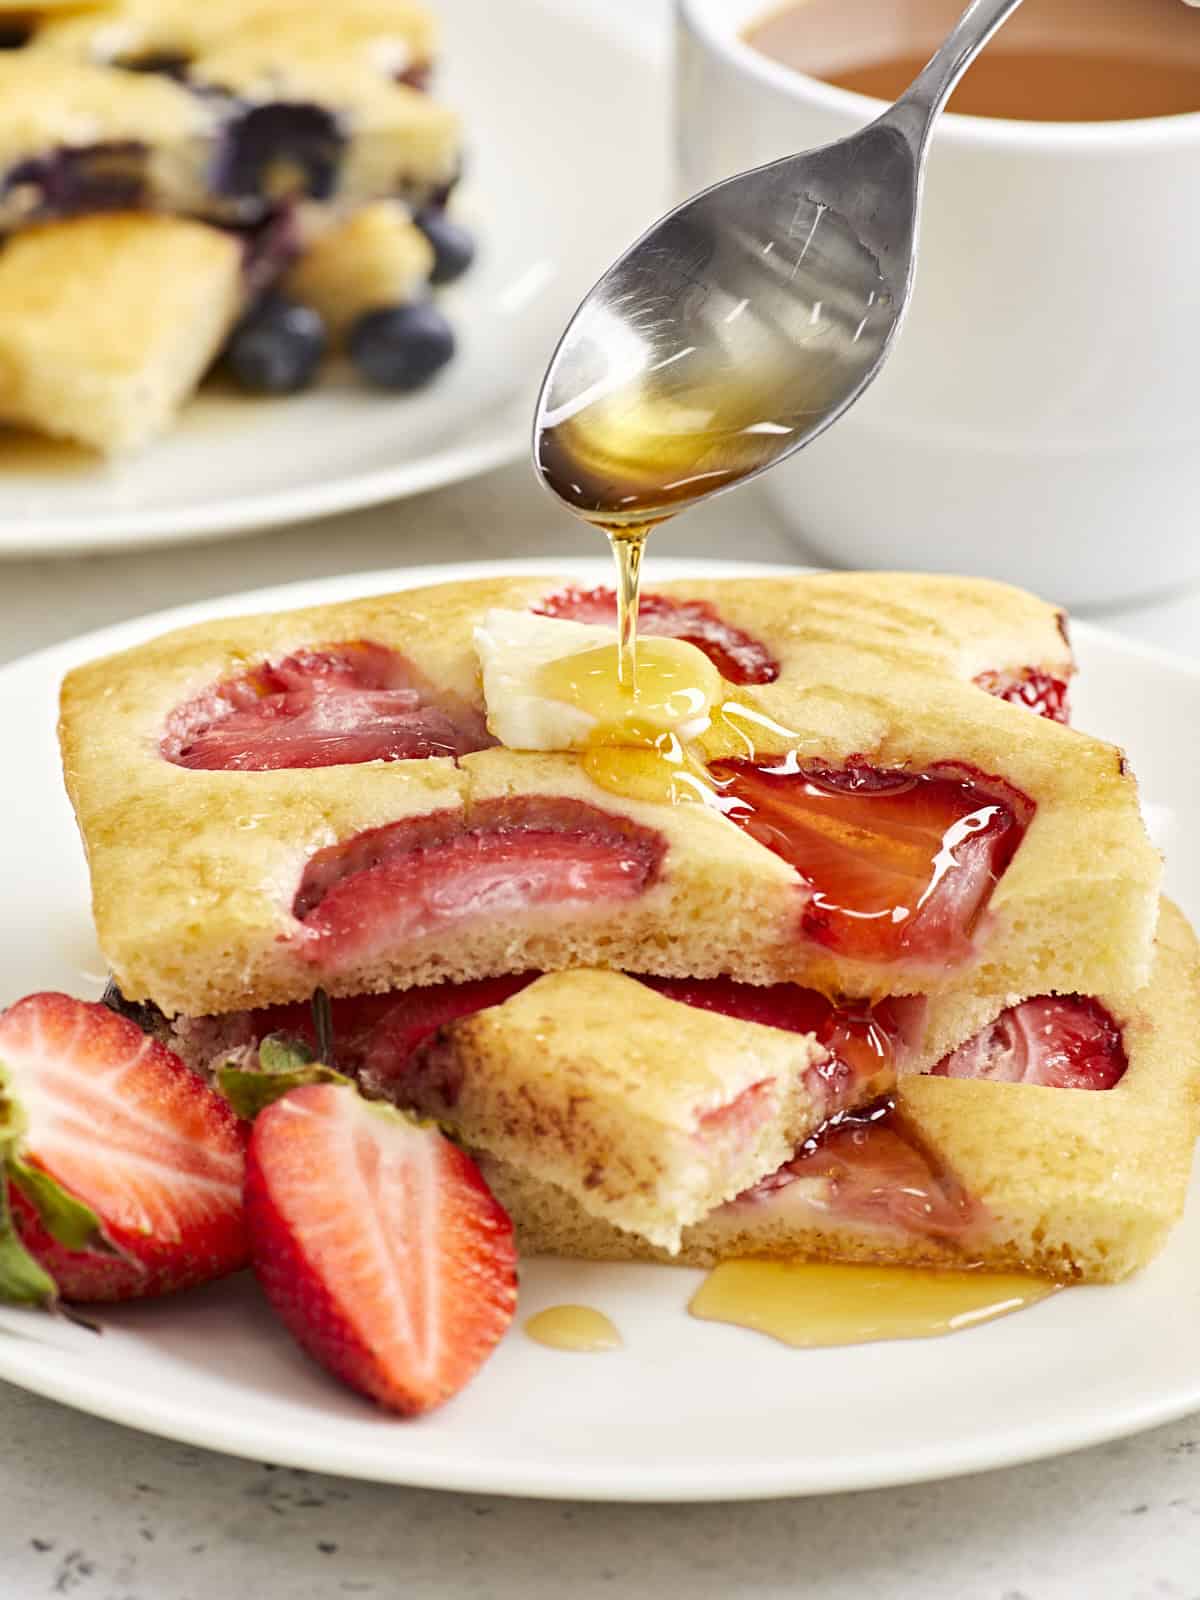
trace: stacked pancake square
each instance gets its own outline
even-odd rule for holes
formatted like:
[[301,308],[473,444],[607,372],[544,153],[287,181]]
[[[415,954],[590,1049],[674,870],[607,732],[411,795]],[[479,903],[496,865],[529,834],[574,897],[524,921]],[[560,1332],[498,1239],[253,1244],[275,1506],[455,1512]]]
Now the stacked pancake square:
[[477,1155],[529,1252],[702,1263],[748,1255],[1013,1267],[1099,1281],[1124,1277],[1159,1249],[1182,1206],[1198,1114],[1196,945],[1180,914],[1159,902],[1161,864],[1142,823],[1135,780],[1121,752],[1065,725],[1072,656],[1061,614],[1013,588],[977,581],[880,574],[673,583],[643,598],[642,629],[689,639],[719,668],[724,699],[695,748],[712,785],[700,798],[661,797],[642,784],[636,751],[606,762],[604,782],[580,752],[507,750],[489,732],[474,631],[494,611],[610,621],[613,597],[554,578],[496,579],[194,627],[73,672],[64,686],[61,731],[66,778],[88,855],[99,941],[126,1001],[157,1008],[161,1026],[200,1070],[249,1057],[268,1032],[316,1040],[309,1004],[318,988],[332,997],[335,1063],[373,1093],[439,1118]]

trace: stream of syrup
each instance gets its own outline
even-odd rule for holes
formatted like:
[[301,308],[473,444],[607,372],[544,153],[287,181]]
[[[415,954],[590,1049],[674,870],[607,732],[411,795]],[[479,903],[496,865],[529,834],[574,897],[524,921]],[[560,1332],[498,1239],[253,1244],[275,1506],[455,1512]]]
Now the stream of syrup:
[[685,348],[677,358],[652,366],[633,380],[548,422],[538,434],[535,451],[544,480],[574,513],[606,533],[616,562],[621,682],[632,695],[636,688],[637,616],[642,560],[649,532],[700,493],[726,487],[760,470],[778,453],[779,439],[828,405],[836,389],[836,361],[823,351],[814,324],[805,372],[806,386],[798,403],[796,371],[766,359],[756,364],[752,381],[739,381],[729,370],[693,372],[699,352]]
[[636,696],[638,688],[637,634],[642,562],[650,525],[627,528],[609,527],[606,531],[617,570],[618,650],[617,677],[620,685],[630,697]]

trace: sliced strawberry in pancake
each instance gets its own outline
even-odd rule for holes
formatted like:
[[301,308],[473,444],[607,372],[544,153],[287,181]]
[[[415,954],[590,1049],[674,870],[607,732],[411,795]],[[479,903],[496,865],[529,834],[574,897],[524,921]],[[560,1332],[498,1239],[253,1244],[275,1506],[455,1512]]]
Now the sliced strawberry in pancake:
[[866,1111],[840,1116],[804,1145],[795,1159],[738,1199],[767,1201],[794,1185],[804,1185],[794,1193],[832,1223],[863,1224],[936,1238],[960,1237],[982,1218],[982,1210],[949,1173],[908,1134],[889,1101],[883,1101]]
[[[803,1180],[805,1186],[792,1195],[835,1222],[866,1223],[939,1238],[962,1236],[985,1218],[984,1210],[907,1128],[889,1100],[864,1111],[840,1114],[801,1148],[796,1158],[743,1196],[742,1200],[765,1200]],[[1129,1066],[1118,1025],[1104,1007],[1090,997],[1039,997],[1007,1010],[994,1023],[931,1069],[935,1075],[1098,1091],[1111,1089]]]
[[1009,671],[986,671],[976,676],[973,682],[986,692],[1007,702],[1025,707],[1046,718],[1066,725],[1070,722],[1069,699],[1069,686],[1066,681],[1034,668]]
[[640,981],[668,997],[697,1008],[791,1032],[819,1034],[834,1011],[832,1003],[816,991],[799,985],[784,983],[762,986],[738,982],[727,978],[703,979],[642,976]]
[[[415,1049],[443,1025],[504,1001],[532,982],[540,974],[528,973],[456,983],[452,982],[385,993],[333,999],[330,1003],[334,1051],[330,1065],[354,1077],[369,1094],[390,1099]],[[238,1044],[257,1044],[273,1033],[303,1042],[316,1053],[318,1046],[311,1005],[296,1004],[262,1009],[245,1014]]]
[[1103,1005],[1091,998],[1074,995],[1061,997],[1047,996],[1030,999],[1003,1012],[993,1023],[931,1068],[932,1075],[1099,1091],[1112,1089],[1129,1067],[1120,1028]]
[[[665,596],[642,593],[639,606],[638,629],[644,635],[677,637],[701,649],[727,681],[739,685],[772,683],[779,677],[780,664],[759,640],[726,622],[710,603],[698,600],[679,601]],[[614,625],[617,613],[615,590],[608,588],[581,589],[572,586],[545,600],[535,611],[541,615],[586,623]]]
[[467,817],[448,811],[386,825],[318,852],[305,869],[292,911],[303,925],[303,950],[313,965],[330,973],[383,949],[416,940],[442,926],[483,916],[501,920],[536,906],[582,907],[636,898],[657,881],[666,847],[660,834],[587,803],[560,797],[517,797],[479,802]]
[[864,1001],[852,1006],[838,1006],[816,991],[794,984],[758,986],[722,978],[711,980],[644,977],[640,980],[671,999],[738,1019],[797,1033],[812,1034],[828,1053],[829,1061],[810,1070],[809,1084],[816,1098],[824,1101],[827,1118],[867,1093],[879,1094],[888,1087],[910,1051],[918,1045],[926,1004],[924,997],[892,997],[872,1007]]
[[173,711],[159,749],[167,760],[186,768],[231,771],[299,769],[366,762],[460,756],[492,744],[480,715],[465,705],[437,699],[422,675],[399,653],[371,642],[353,642],[300,652],[228,680]]
[[766,762],[719,760],[710,769],[723,790],[725,813],[759,841],[794,866],[812,890],[800,919],[804,936],[844,956],[884,963],[900,959],[951,965],[969,956],[972,936],[995,885],[1012,858],[1036,807],[1004,781],[947,763],[923,773],[877,770],[859,761],[842,770],[799,765],[790,757]]

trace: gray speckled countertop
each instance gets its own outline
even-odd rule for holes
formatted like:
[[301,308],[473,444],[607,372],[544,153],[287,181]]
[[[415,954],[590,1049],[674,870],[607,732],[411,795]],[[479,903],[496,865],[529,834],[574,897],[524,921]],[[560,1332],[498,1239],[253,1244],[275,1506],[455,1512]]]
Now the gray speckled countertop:
[[[1200,1600],[1200,1418],[1043,1464],[914,1488],[803,1501],[667,1507],[528,1502],[381,1487],[226,1458],[124,1430],[0,1384],[0,1600],[229,1600],[335,1600],[339,1597],[556,1600],[653,1595],[660,1600],[773,1600],[802,1595],[827,1600]],[[433,561],[595,553],[595,537],[558,517],[522,466],[395,506],[299,528],[221,543],[77,560],[20,561],[0,566],[0,661],[109,622],[182,602],[299,578]],[[750,491],[656,534],[655,553],[803,560]],[[1200,593],[1104,619],[1111,627],[1159,645],[1200,654]],[[625,17],[654,46],[670,0],[556,0],[563,5]],[[731,521],[739,530],[735,550],[720,546]]]
[[631,1507],[507,1500],[380,1487],[217,1457],[119,1429],[9,1389],[0,1390],[4,1464],[0,1469],[0,1593],[7,1600],[73,1595],[78,1600],[328,1600],[342,1596],[507,1600],[605,1600],[654,1594],[661,1600],[773,1600],[802,1594],[837,1600],[1154,1600],[1195,1600],[1200,1593],[1200,1426],[1194,1421],[1041,1465],[919,1487],[833,1498],[727,1506]]
[[[653,1595],[663,1600],[757,1600],[802,1594],[836,1600],[1200,1600],[1200,1419],[1048,1463],[940,1484],[837,1498],[714,1507],[601,1506],[524,1502],[378,1487],[229,1459],[132,1433],[0,1384],[0,1600],[74,1596],[79,1600],[330,1600],[340,1596],[550,1599]],[[0,660],[121,618],[188,600],[303,577],[440,560],[595,553],[595,537],[563,521],[521,466],[437,494],[322,524],[223,543],[72,561],[25,561],[0,567]],[[656,534],[656,554],[722,555],[721,532],[736,518],[738,557],[764,560],[802,559],[750,491]],[[1132,636],[1200,654],[1200,595],[1190,594],[1104,620]]]

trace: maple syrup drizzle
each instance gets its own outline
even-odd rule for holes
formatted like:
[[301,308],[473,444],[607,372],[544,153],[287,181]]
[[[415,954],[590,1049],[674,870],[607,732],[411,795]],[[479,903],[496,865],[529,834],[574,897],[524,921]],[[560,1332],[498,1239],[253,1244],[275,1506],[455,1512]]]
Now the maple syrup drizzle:
[[552,1348],[581,1353],[597,1353],[621,1348],[623,1343],[620,1333],[612,1321],[603,1313],[589,1306],[564,1304],[548,1308],[527,1319],[524,1330],[534,1341]]
[[[778,453],[779,436],[790,434],[798,423],[794,366],[760,360],[750,381],[736,382],[727,370],[693,371],[701,353],[688,349],[683,368],[668,360],[547,420],[534,446],[542,474],[561,500],[607,535],[616,563],[621,682],[631,686],[636,678],[637,627],[641,561],[649,531],[700,492],[726,487],[759,470]],[[800,417],[829,403],[836,366],[815,336],[810,340],[808,382]]]
[[618,652],[617,673],[619,684],[629,692],[636,692],[638,667],[637,636],[641,578],[641,567],[650,525],[621,528],[609,525],[606,529],[608,539],[615,561],[617,574]]
[[682,803],[686,800],[711,801],[715,793],[703,760],[686,735],[699,735],[711,721],[711,709],[720,700],[723,684],[719,671],[696,646],[671,636],[651,636],[641,643],[636,681],[631,686],[621,678],[618,663],[619,645],[603,644],[546,662],[537,675],[537,688],[547,696],[586,712],[596,722],[583,753],[584,770],[600,786],[621,795],[661,803]]
[[651,747],[663,732],[700,732],[709,724],[709,707],[721,696],[721,680],[716,668],[692,645],[673,637],[653,637],[643,640],[637,682],[630,690],[617,674],[618,645],[602,644],[548,661],[537,673],[536,688],[547,696],[587,712],[598,724],[597,742],[615,743],[620,739],[627,748]]
[[[535,448],[542,474],[562,501],[606,534],[615,561],[618,622],[617,681],[632,694],[638,683],[638,623],[642,560],[650,531],[698,492],[726,486],[760,469],[776,453],[779,435],[793,431],[780,408],[795,404],[795,372],[758,364],[752,381],[736,384],[725,370],[697,376],[689,365],[683,389],[674,362],[667,362],[549,422],[539,431]],[[825,362],[810,359],[813,402],[824,398]]]
[[1062,1285],[1026,1274],[886,1266],[741,1260],[725,1262],[713,1269],[687,1308],[695,1318],[747,1327],[796,1348],[817,1348],[884,1341],[932,1337],[962,1331],[1021,1310],[1054,1294]]
[[[825,797],[800,768],[800,747],[811,742],[736,699],[721,700],[722,680],[702,652],[690,645],[690,667],[672,682],[668,703],[712,680],[705,707],[713,713],[700,728],[654,710],[662,686],[657,680],[642,698],[637,634],[642,560],[650,529],[692,498],[699,484],[717,488],[755,471],[796,423],[794,376],[763,369],[746,385],[731,384],[729,372],[705,374],[664,362],[548,416],[535,445],[545,480],[573,511],[606,532],[617,565],[618,638],[615,663],[594,650],[552,665],[555,680],[546,690],[591,714],[593,731],[583,761],[585,773],[599,786],[625,797],[672,804],[700,802],[719,810],[797,869],[813,890],[802,928],[806,937],[867,959],[894,960],[912,942],[928,944],[931,962],[962,958],[995,881],[1018,843],[1024,826],[981,790],[979,806],[955,808],[945,800],[953,785],[927,774],[886,773],[891,786],[915,785],[947,815],[939,832],[937,808],[926,804],[929,817],[898,815],[873,781],[857,796],[832,772]],[[707,761],[696,743],[713,718],[746,749],[744,759]],[[953,898],[941,886],[955,872],[964,890],[962,916],[956,920],[944,909]],[[755,750],[762,733],[789,746],[787,757],[764,760]],[[845,904],[838,878],[858,883],[872,875],[855,870],[865,856],[874,880]],[[824,369],[809,350],[812,399],[818,399]],[[642,642],[643,663],[649,662],[652,640]],[[799,779],[794,793],[780,785]]]
[[677,805],[692,803],[720,806],[721,796],[710,775],[705,763],[693,746],[684,743],[673,733],[660,733],[644,748],[632,748],[620,738],[610,738],[605,730],[597,730],[583,756],[583,769],[597,786],[625,798],[654,803]]

